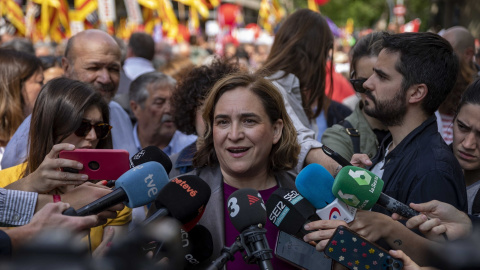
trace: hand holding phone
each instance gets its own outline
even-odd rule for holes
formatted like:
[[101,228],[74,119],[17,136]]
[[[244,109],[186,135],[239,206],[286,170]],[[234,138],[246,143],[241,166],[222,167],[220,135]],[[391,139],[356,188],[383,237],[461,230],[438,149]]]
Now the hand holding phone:
[[354,270],[366,269],[371,270],[399,270],[403,269],[403,263],[402,261],[391,256],[388,251],[387,251],[376,244],[369,241],[365,238],[356,233],[347,227],[343,226],[338,226],[334,234],[328,243],[324,250],[325,255],[336,261],[349,269]]
[[67,172],[87,174],[90,180],[116,180],[123,174],[130,169],[129,159],[129,155],[126,150],[112,149],[76,149],[72,151],[62,151],[58,154],[60,158],[74,160],[83,164],[83,169],[79,170],[71,168],[62,168],[62,170]]

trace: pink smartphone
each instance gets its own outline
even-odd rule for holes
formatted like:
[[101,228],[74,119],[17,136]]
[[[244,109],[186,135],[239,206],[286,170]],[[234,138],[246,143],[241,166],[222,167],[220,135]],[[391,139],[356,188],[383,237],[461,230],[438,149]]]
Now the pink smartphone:
[[74,160],[83,164],[83,169],[79,170],[70,168],[62,168],[63,171],[86,174],[89,176],[89,180],[116,180],[124,173],[130,169],[129,154],[126,150],[112,149],[76,149],[72,151],[62,151],[58,154],[60,158]]

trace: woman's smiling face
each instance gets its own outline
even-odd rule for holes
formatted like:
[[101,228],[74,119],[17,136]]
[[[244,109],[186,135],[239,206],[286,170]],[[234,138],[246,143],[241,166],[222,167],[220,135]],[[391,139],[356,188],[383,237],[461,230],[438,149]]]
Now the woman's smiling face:
[[267,114],[259,97],[247,88],[243,87],[237,87],[237,88],[226,92],[220,97],[215,106],[213,124],[213,139],[215,151],[223,173],[232,176],[253,176],[268,171],[269,157],[273,145],[279,141],[284,123],[279,119],[272,123]]

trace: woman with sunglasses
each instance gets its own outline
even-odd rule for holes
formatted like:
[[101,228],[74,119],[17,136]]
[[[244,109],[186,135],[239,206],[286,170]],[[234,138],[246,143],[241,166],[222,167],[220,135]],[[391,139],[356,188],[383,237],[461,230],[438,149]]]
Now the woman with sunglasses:
[[382,36],[382,32],[374,32],[365,36],[358,41],[351,50],[351,82],[356,92],[359,93],[361,99],[355,108],[354,112],[341,123],[334,125],[326,130],[322,137],[321,142],[348,160],[356,153],[362,153],[367,154],[370,158],[374,157],[377,151],[379,144],[388,133],[387,128],[376,119],[369,116],[364,112],[363,108],[364,102],[367,102],[365,98],[370,93],[363,88],[363,84],[373,73],[373,68],[378,55],[381,50]]
[[[60,200],[62,195],[88,180],[88,175],[71,173],[61,171],[62,166],[81,169],[81,163],[75,161],[57,158],[61,150],[86,149],[112,149],[112,140],[110,132],[111,127],[108,122],[109,118],[109,107],[98,93],[85,83],[65,78],[57,78],[46,84],[42,89],[34,106],[29,136],[29,154],[25,163],[0,171],[0,186],[15,189],[19,189],[54,195],[52,200]],[[125,208],[116,219],[110,220],[106,225],[122,225],[131,220],[131,209]],[[96,248],[100,243],[103,235],[103,226],[92,228],[90,233],[92,249]],[[22,181],[14,182],[23,177]]]

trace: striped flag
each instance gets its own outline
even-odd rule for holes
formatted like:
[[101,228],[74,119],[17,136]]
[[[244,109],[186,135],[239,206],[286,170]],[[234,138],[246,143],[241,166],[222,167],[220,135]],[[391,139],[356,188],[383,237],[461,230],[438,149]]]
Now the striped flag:
[[26,31],[26,27],[24,19],[24,14],[22,8],[13,0],[0,0],[0,12],[1,16],[5,16],[17,30],[20,34],[25,35]]

